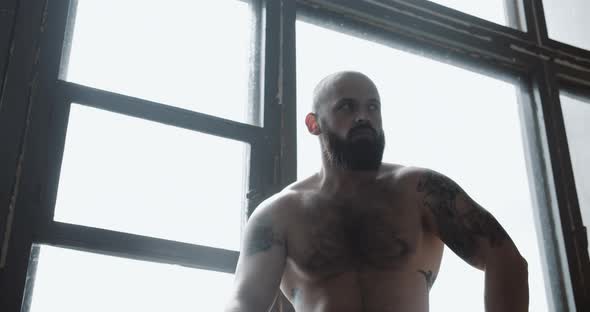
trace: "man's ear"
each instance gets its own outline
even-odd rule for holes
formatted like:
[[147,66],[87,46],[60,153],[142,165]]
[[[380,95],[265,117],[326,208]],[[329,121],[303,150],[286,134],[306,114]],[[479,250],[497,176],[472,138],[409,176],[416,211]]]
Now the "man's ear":
[[317,118],[317,115],[313,113],[308,113],[305,119],[305,121],[306,125],[310,133],[315,135],[319,135],[321,132]]

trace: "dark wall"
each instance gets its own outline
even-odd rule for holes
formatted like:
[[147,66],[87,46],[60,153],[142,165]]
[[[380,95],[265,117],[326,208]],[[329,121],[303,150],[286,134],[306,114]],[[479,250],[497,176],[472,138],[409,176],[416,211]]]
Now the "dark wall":
[[[9,119],[7,107],[4,100],[5,90],[5,80],[12,50],[16,16],[19,0],[0,0],[0,124],[0,162],[0,201],[0,251],[4,244],[6,229],[6,222],[9,209],[11,194],[14,188],[15,177],[14,174],[17,160],[10,156],[10,148],[4,144],[9,136],[13,135],[12,131],[9,131],[6,123]],[[4,268],[0,266],[0,276]],[[6,170],[7,167],[13,167],[13,170]],[[12,158],[12,162],[8,163],[10,158]]]
[[2,0],[0,3],[0,81],[1,85],[3,85],[8,59],[10,49],[9,49],[13,32],[16,13],[17,4],[18,0]]

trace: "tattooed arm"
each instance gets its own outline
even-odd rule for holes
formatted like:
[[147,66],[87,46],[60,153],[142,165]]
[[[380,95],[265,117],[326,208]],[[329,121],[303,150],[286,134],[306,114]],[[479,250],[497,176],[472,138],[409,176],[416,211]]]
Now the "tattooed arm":
[[419,200],[419,205],[424,208],[427,220],[441,240],[459,256],[473,266],[485,271],[485,304],[487,312],[521,312],[528,311],[528,281],[527,264],[504,229],[492,215],[468,196],[456,183],[444,175],[430,170],[414,169],[416,174],[416,188]]
[[286,238],[281,221],[277,216],[277,210],[283,201],[272,198],[259,206],[251,216],[245,228],[242,247],[236,271],[233,290],[230,301],[226,307],[226,312],[255,312],[268,311],[277,295],[286,259]]

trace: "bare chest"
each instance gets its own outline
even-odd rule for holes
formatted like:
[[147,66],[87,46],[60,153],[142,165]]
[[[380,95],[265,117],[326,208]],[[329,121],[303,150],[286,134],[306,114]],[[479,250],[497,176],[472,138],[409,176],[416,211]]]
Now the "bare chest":
[[[335,204],[328,207],[314,207],[297,222],[299,226],[289,235],[289,257],[295,270],[301,274],[313,277],[327,276],[347,271],[354,271],[361,272],[365,271],[402,269],[411,259],[416,252],[421,236],[420,216],[412,207],[404,206],[400,203],[373,201],[372,202]],[[330,202],[323,205],[332,205]]]

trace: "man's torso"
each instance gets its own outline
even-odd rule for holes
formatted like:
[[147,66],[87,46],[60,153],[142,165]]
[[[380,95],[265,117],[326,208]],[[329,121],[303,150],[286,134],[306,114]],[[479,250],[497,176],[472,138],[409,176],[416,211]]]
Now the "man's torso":
[[373,184],[362,186],[347,194],[324,194],[319,191],[319,179],[315,176],[291,187],[298,196],[297,204],[290,208],[284,217],[288,218],[287,239],[287,261],[281,284],[282,291],[290,299],[297,311],[312,312],[350,311],[377,312],[399,311],[408,312],[428,312],[428,291],[438,272],[443,248],[442,242],[429,231],[415,191],[396,172],[402,168],[386,165],[383,169],[385,174]]

